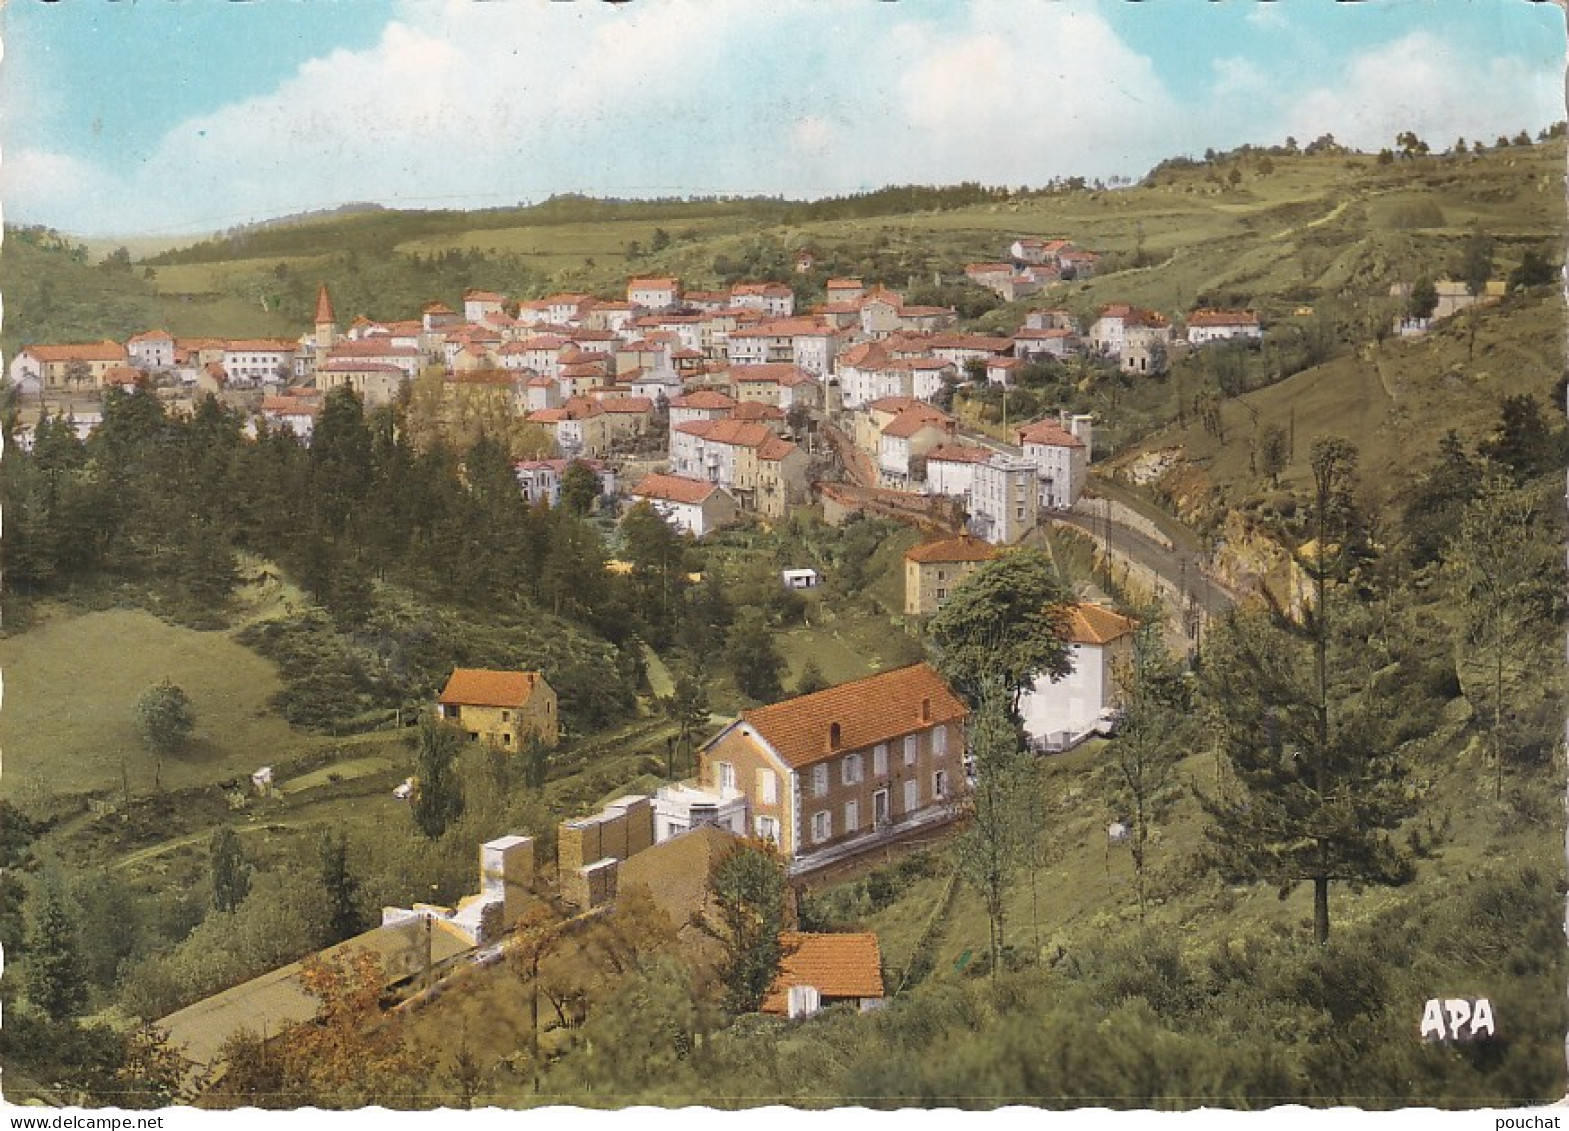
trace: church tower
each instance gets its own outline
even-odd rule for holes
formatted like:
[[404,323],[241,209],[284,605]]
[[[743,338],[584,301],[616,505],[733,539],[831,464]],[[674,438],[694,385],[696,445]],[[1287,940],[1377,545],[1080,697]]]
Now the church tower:
[[325,283],[321,283],[318,292],[315,317],[315,347],[318,354],[325,354],[338,340],[339,335],[333,308]]

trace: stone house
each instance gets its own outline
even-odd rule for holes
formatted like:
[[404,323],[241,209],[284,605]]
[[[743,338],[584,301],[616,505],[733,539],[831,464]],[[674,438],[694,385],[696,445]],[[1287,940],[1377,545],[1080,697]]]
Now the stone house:
[[559,739],[560,727],[556,693],[539,671],[502,671],[456,668],[437,701],[438,716],[466,732],[470,741],[483,741],[506,751],[520,750],[531,735],[554,747]]
[[928,616],[936,612],[958,586],[985,563],[996,558],[999,552],[993,545],[966,532],[956,537],[920,544],[905,553],[905,615]]

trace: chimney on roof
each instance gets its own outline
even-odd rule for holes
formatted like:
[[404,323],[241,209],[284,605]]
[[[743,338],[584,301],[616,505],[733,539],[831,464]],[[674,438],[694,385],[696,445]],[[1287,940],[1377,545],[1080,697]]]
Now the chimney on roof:
[[928,696],[923,698],[921,710],[921,720],[923,723],[930,722],[932,711],[932,699]]

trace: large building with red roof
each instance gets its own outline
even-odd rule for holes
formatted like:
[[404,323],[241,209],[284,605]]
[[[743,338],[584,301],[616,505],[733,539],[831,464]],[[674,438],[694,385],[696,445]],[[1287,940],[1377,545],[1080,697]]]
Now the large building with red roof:
[[831,860],[863,851],[912,826],[953,820],[966,787],[964,725],[969,711],[934,668],[922,662],[744,712],[699,750],[700,784],[717,793],[737,789],[747,797],[753,834],[776,842],[792,872],[808,871]]

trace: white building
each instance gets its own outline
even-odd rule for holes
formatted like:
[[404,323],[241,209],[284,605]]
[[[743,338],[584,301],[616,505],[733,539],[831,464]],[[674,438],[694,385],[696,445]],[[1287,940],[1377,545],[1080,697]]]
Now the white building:
[[721,827],[739,836],[748,836],[748,799],[732,782],[711,791],[683,783],[662,786],[653,798],[654,842],[659,843],[704,824]]
[[1217,341],[1241,340],[1258,341],[1262,339],[1262,331],[1257,311],[1211,310],[1195,310],[1187,319],[1187,340],[1190,344],[1199,345]]
[[739,509],[733,497],[715,482],[672,475],[650,474],[628,493],[634,501],[647,501],[658,514],[679,531],[700,538],[713,530],[734,521]]
[[787,284],[764,282],[760,283],[738,283],[731,287],[730,300],[732,306],[760,311],[769,317],[788,318],[794,313],[795,299],[793,290]]
[[1055,682],[1042,675],[1021,698],[1020,711],[1028,740],[1033,748],[1045,750],[1065,750],[1092,734],[1108,728],[1110,715],[1120,704],[1120,691],[1114,679],[1114,665],[1130,656],[1137,623],[1102,605],[1081,604],[1068,608],[1065,625],[1072,669],[1068,675]]
[[973,488],[975,467],[990,458],[993,452],[983,447],[952,444],[942,444],[928,451],[926,458],[926,494],[966,498]]
[[463,295],[464,321],[473,324],[483,324],[492,316],[503,313],[505,296],[497,293],[479,290],[470,290]]
[[175,341],[172,335],[159,329],[132,336],[127,341],[126,346],[130,364],[142,371],[155,372],[173,369],[175,362]]
[[681,301],[681,287],[679,279],[672,277],[635,277],[628,280],[627,288],[627,299],[629,303],[653,311],[664,310],[675,306]]
[[286,381],[293,371],[294,359],[298,347],[295,341],[283,339],[245,339],[226,342],[223,350],[222,365],[231,383],[256,384]]
[[1044,419],[1018,429],[1015,435],[1023,450],[1023,458],[1037,470],[1039,506],[1052,510],[1070,510],[1081,495],[1088,476],[1092,439],[1092,418],[1086,414],[1070,415],[1064,412],[1059,420]]
[[973,465],[973,482],[969,498],[970,526],[973,533],[994,545],[1011,545],[1035,528],[1038,519],[1039,501],[1035,466],[1027,461],[1000,453]]

